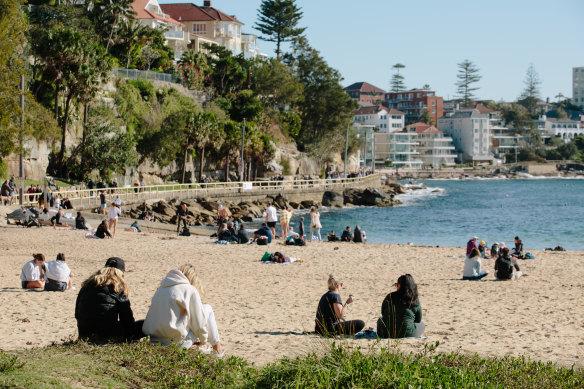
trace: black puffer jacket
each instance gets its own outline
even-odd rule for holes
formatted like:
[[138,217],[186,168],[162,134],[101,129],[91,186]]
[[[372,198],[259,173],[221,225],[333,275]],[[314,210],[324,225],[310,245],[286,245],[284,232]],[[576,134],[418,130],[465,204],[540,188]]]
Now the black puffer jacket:
[[94,341],[123,341],[132,338],[135,322],[128,297],[121,292],[114,292],[113,285],[108,286],[88,287],[81,288],[76,301],[75,316],[77,323],[80,338],[85,338]]

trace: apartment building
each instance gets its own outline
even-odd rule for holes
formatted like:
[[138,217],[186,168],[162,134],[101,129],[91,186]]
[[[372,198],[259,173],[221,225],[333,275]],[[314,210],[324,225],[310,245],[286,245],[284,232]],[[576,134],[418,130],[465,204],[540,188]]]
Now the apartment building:
[[417,158],[420,159],[424,168],[437,168],[455,165],[456,154],[454,153],[455,149],[452,138],[447,136],[441,131],[436,128],[425,123],[418,122],[406,127],[406,132],[416,134],[415,141],[417,144],[414,149],[418,152]]
[[384,99],[385,94],[386,92],[384,90],[366,82],[358,82],[344,88],[344,91],[352,98],[356,100],[360,103],[366,105],[380,105]]
[[491,145],[490,122],[489,113],[482,113],[476,108],[456,111],[438,119],[438,129],[452,138],[458,158],[459,162],[470,162],[474,163],[489,162],[493,162],[493,157],[491,153]]
[[259,51],[257,47],[257,37],[252,34],[246,34],[242,32],[243,23],[234,16],[225,13],[213,7],[211,0],[205,0],[202,7],[191,3],[183,3],[161,4],[161,10],[184,25],[184,31],[189,34],[190,43],[188,48],[198,51],[202,49],[203,43],[208,43],[217,44],[226,48],[236,55],[243,53],[246,57],[255,57],[259,55]]
[[543,138],[559,137],[566,143],[570,142],[576,136],[584,135],[584,128],[580,122],[575,120],[567,119],[549,118],[545,115],[541,115],[535,122],[535,128],[539,131]]
[[404,119],[405,115],[403,112],[385,107],[380,105],[372,105],[370,106],[364,106],[353,112],[353,122],[357,125],[369,125],[374,126],[381,132],[391,132],[396,130],[400,130],[404,128]]
[[572,70],[572,78],[573,82],[572,87],[572,102],[576,105],[582,109],[584,109],[584,67],[574,67]]
[[437,123],[439,118],[443,116],[444,112],[443,103],[443,98],[436,96],[434,91],[418,89],[410,89],[412,90],[401,92],[394,92],[386,93],[384,104],[390,108],[393,108],[405,112],[405,125],[414,123],[418,121],[424,109],[426,109],[435,123]]

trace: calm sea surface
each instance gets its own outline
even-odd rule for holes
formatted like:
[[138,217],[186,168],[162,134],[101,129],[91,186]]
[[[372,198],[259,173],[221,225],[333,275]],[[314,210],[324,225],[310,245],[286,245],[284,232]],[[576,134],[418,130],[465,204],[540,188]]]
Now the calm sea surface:
[[[559,245],[569,250],[584,250],[584,180],[572,179],[525,179],[519,180],[493,179],[489,180],[437,180],[419,181],[415,184],[425,184],[429,189],[409,192],[398,197],[405,205],[389,208],[371,208],[363,207],[336,209],[321,209],[322,234],[323,238],[333,229],[339,236],[348,224],[353,229],[357,224],[366,231],[369,243],[411,243],[417,245],[462,246],[475,234],[490,245],[494,242],[505,242],[508,246],[513,244],[513,239],[517,234],[523,241],[526,249],[542,249]],[[296,229],[299,217],[297,213],[290,224]],[[304,223],[308,233],[309,219]]]

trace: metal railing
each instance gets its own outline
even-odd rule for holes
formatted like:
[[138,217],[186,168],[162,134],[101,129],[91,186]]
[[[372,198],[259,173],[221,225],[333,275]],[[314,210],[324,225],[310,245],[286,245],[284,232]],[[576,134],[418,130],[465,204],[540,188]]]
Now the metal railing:
[[176,76],[167,73],[163,73],[133,69],[114,68],[112,72],[115,76],[130,79],[145,79],[153,81],[159,81],[175,83],[179,82]]
[[[69,199],[75,208],[85,209],[99,206],[100,201],[99,194],[104,190],[109,202],[119,196],[122,203],[128,204],[165,198],[179,198],[183,199],[205,197],[212,197],[237,193],[262,194],[279,193],[285,191],[327,190],[365,185],[370,183],[379,182],[380,178],[379,174],[372,174],[367,176],[351,178],[321,179],[304,179],[269,181],[235,182],[202,183],[182,184],[169,184],[127,187],[84,189],[71,188],[52,191],[51,195],[55,198],[58,194],[61,199]],[[38,204],[40,194],[36,193],[30,194],[24,193],[24,205],[33,205]],[[19,197],[17,193],[13,199],[13,204],[19,204]]]

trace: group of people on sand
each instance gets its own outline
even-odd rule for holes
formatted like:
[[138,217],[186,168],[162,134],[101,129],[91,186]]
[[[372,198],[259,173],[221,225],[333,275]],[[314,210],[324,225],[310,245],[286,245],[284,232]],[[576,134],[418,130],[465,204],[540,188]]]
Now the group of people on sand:
[[504,242],[493,244],[490,250],[487,247],[486,242],[482,241],[478,242],[478,237],[474,236],[467,242],[466,255],[463,272],[463,280],[479,280],[487,276],[488,272],[482,268],[482,259],[496,258],[494,267],[496,280],[515,280],[519,278],[523,275],[516,261],[517,258],[524,258],[523,249],[523,243],[517,235],[514,239],[515,247],[511,250],[507,247]]
[[38,253],[33,255],[33,259],[25,264],[21,271],[21,285],[23,289],[35,289],[40,288],[49,291],[64,291],[68,289],[75,289],[72,284],[72,280],[73,274],[66,262],[65,255],[62,253],[57,254],[56,260],[46,262],[44,254]]
[[196,346],[203,353],[212,353],[220,358],[225,354],[221,342],[212,307],[202,302],[205,292],[197,273],[192,265],[186,264],[170,270],[160,284],[152,298],[150,307],[144,320],[135,320],[129,299],[130,289],[124,278],[126,268],[124,259],[112,257],[106,260],[105,266],[93,274],[83,282],[76,301],[75,309],[79,338],[95,343],[120,342],[134,341],[149,335],[151,342],[167,346],[173,343],[186,350]]
[[351,227],[347,226],[343,232],[340,239],[335,233],[333,229],[328,236],[328,241],[333,242],[339,241],[344,242],[366,243],[367,239],[365,232],[358,224],[355,228],[354,232],[351,231]]
[[[418,296],[418,288],[413,278],[409,273],[399,277],[394,285],[396,290],[388,294],[383,300],[381,306],[381,316],[377,321],[377,336],[381,338],[394,338],[421,337],[426,327],[422,321],[422,311]],[[343,305],[340,293],[343,283],[338,278],[331,274],[328,279],[328,291],[319,299],[315,320],[315,333],[325,336],[346,335],[355,335],[365,327],[365,322],[361,320],[344,320],[347,307],[355,301],[353,295],[350,295]]]

